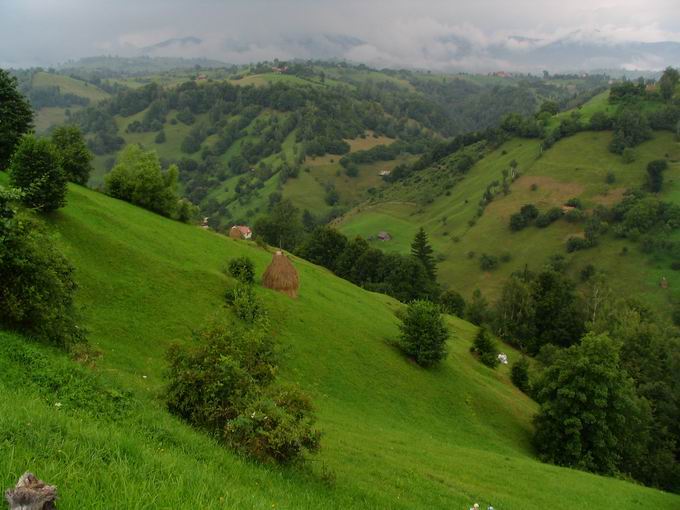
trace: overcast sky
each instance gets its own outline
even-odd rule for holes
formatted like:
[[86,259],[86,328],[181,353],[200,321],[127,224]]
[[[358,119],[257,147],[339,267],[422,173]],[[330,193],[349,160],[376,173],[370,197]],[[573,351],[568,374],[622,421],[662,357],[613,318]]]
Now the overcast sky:
[[512,56],[565,37],[574,40],[607,42],[638,41],[651,42],[680,41],[680,11],[677,0],[467,0],[381,0],[221,0],[0,0],[0,66],[50,65],[81,57],[106,54],[127,56],[140,54],[142,49],[169,39],[191,37],[200,38],[200,43],[175,44],[147,51],[157,55],[200,56],[236,63],[278,58],[336,57],[376,65],[438,69],[459,68],[474,70],[512,65]]

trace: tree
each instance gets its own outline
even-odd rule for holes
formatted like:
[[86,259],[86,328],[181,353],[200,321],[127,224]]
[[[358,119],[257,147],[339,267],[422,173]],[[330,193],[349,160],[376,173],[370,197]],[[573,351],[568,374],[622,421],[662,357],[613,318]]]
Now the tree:
[[529,364],[528,359],[524,356],[523,356],[513,364],[511,368],[511,380],[515,386],[523,392],[528,394],[530,390],[529,373]]
[[56,247],[54,241],[45,231],[41,223],[20,212],[14,204],[20,198],[20,192],[0,188],[0,283],[0,325],[4,328],[21,330],[36,338],[68,347],[84,339],[82,333],[75,324],[74,297],[77,286],[73,276],[74,269]]
[[348,242],[342,253],[337,257],[336,262],[335,273],[341,277],[347,279],[356,283],[354,276],[354,266],[359,259],[369,248],[368,242],[359,236]]
[[4,70],[0,68],[0,120],[0,164],[0,170],[4,170],[7,166],[14,151],[22,136],[30,131],[33,126],[33,111],[27,100],[18,90],[17,79]]
[[228,264],[228,273],[238,281],[249,285],[254,283],[255,275],[255,268],[253,260],[246,256],[235,258],[230,260]]
[[23,203],[29,207],[45,212],[52,211],[64,206],[66,202],[67,182],[64,172],[60,165],[59,157],[55,148],[50,141],[43,139],[37,139],[32,135],[25,135],[19,143],[10,163],[9,171],[12,185],[21,190]]
[[609,147],[611,152],[619,154],[623,153],[624,149],[633,147],[650,138],[651,134],[651,130],[647,118],[639,109],[631,108],[623,108],[617,115],[614,122],[614,137]]
[[552,270],[548,270],[538,274],[531,285],[532,300],[534,304],[534,316],[533,325],[535,329],[535,336],[528,340],[527,349],[534,354],[546,343],[567,347],[577,342],[584,332],[584,316],[582,303],[576,294],[573,282],[566,277]]
[[657,193],[661,191],[663,183],[663,172],[668,168],[668,164],[666,160],[653,160],[647,166],[647,186],[650,192]]
[[303,230],[299,209],[295,207],[290,199],[284,199],[274,205],[270,214],[257,220],[254,226],[254,232],[270,245],[277,246],[289,251],[293,251],[299,243]]
[[659,81],[660,92],[662,97],[665,101],[670,101],[673,97],[675,90],[680,79],[680,73],[675,69],[671,67],[667,67],[661,77]]
[[489,309],[487,300],[484,297],[479,289],[475,289],[473,293],[472,298],[467,304],[465,313],[467,321],[479,326],[488,321],[489,319]]
[[56,148],[59,155],[62,168],[68,180],[77,184],[86,185],[92,170],[92,161],[93,157],[84,140],[79,128],[75,126],[61,126],[54,131],[51,138],[53,143]]
[[485,327],[481,326],[473,342],[473,345],[470,350],[479,356],[479,359],[482,363],[491,368],[495,368],[499,364],[497,347],[495,342]]
[[504,284],[501,295],[495,305],[494,321],[496,333],[502,338],[513,345],[523,348],[527,345],[527,341],[535,337],[534,317],[535,311],[531,288],[528,282],[518,277],[511,277]]
[[537,399],[541,406],[535,421],[534,443],[542,460],[559,465],[573,467],[604,474],[613,474],[628,469],[622,460],[631,457],[630,449],[635,449],[640,443],[643,427],[648,421],[648,408],[636,396],[632,381],[621,367],[618,346],[606,334],[587,334],[580,344],[572,346],[557,357],[552,365],[547,368],[537,384]]
[[439,302],[444,313],[455,315],[462,318],[464,316],[465,306],[465,300],[461,294],[453,290],[447,290],[440,295]]
[[519,231],[523,229],[528,225],[528,221],[526,217],[522,214],[518,212],[511,215],[510,220],[509,226],[512,231]]
[[438,307],[429,301],[418,300],[409,304],[406,311],[401,319],[400,330],[401,330],[400,343],[402,349],[407,355],[412,356],[419,365],[426,367],[432,366],[445,358],[447,354],[446,341],[449,335]]
[[428,237],[424,229],[421,227],[417,233],[411,245],[411,255],[420,261],[425,268],[431,280],[436,281],[436,263],[434,259],[433,250],[429,242]]
[[326,226],[319,226],[311,233],[303,244],[300,250],[299,255],[309,261],[335,271],[336,261],[347,246],[347,238],[342,234],[333,228]]
[[166,173],[162,171],[160,161],[156,152],[152,151],[145,152],[139,145],[129,145],[121,153],[115,166],[105,179],[105,192],[113,197],[121,199],[165,216],[173,217],[177,210],[179,198],[177,192],[178,168],[172,164]]

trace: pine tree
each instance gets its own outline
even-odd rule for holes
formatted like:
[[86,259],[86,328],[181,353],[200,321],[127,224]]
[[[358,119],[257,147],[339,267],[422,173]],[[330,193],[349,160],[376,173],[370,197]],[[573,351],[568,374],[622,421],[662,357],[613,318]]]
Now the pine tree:
[[9,162],[10,158],[23,134],[29,132],[33,125],[33,113],[30,105],[26,99],[18,90],[17,80],[7,72],[0,68],[0,119],[3,119],[0,123],[0,170],[5,169]]
[[434,281],[436,280],[436,263],[433,254],[433,250],[429,242],[427,234],[421,226],[411,245],[411,255],[421,261],[426,270],[429,277]]

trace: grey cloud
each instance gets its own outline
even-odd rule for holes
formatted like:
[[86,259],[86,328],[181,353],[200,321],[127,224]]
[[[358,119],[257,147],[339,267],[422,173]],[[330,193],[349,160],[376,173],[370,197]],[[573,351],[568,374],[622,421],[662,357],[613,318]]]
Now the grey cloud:
[[570,1],[498,0],[457,1],[433,0],[336,1],[328,0],[197,0],[191,1],[169,0],[0,0],[0,65],[49,65],[69,59],[100,54],[206,57],[232,63],[277,58],[340,58],[380,66],[483,71],[497,69],[533,70],[544,67],[577,69],[601,66],[650,68],[680,62],[677,46],[661,47],[643,43],[680,42],[680,13],[672,0],[574,0]]

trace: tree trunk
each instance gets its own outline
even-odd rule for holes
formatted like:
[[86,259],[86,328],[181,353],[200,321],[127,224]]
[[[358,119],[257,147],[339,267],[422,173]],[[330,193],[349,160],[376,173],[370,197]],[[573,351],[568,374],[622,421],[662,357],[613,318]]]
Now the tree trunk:
[[30,472],[26,472],[21,476],[14,489],[6,490],[5,497],[9,505],[10,510],[52,510],[56,509],[55,502],[57,498],[57,491],[56,486],[51,486],[40,480]]

